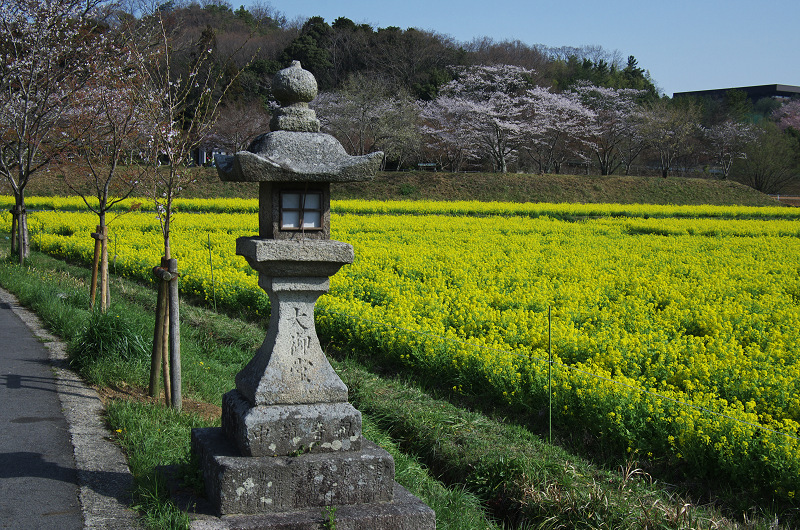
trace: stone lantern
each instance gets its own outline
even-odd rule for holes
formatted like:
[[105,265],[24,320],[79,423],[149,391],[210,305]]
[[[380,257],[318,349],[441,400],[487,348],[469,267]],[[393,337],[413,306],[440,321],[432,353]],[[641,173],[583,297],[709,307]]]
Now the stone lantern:
[[280,105],[271,122],[272,132],[257,137],[246,151],[216,159],[221,180],[259,182],[259,236],[238,238],[236,250],[259,274],[259,286],[270,295],[271,313],[265,341],[245,368],[236,376],[236,388],[223,396],[222,427],[192,430],[192,451],[201,463],[207,496],[220,516],[218,528],[321,528],[330,513],[334,513],[337,527],[354,529],[435,528],[435,513],[394,481],[394,461],[387,452],[362,437],[360,412],[348,403],[348,390],[323,354],[315,329],[314,312],[315,301],[329,289],[329,277],[354,260],[353,246],[330,239],[330,183],[371,179],[380,166],[383,153],[351,157],[334,137],[319,132],[320,124],[308,104],[317,94],[316,79],[296,61],[274,76],[272,90]]

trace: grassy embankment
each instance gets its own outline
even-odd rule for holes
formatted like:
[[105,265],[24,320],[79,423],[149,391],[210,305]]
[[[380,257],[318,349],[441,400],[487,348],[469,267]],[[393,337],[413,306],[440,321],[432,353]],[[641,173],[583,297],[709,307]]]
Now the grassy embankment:
[[[331,186],[332,199],[409,200],[464,200],[563,203],[596,203],[697,205],[704,204],[758,206],[775,206],[775,200],[737,182],[677,177],[665,179],[657,177],[546,175],[481,173],[409,172],[383,172],[370,182],[336,183]],[[196,181],[187,185],[182,197],[212,198],[219,197],[257,197],[257,185],[253,183],[229,183],[220,181],[215,170],[208,168],[194,168],[192,178]],[[25,191],[30,196],[73,195],[58,172],[36,175]],[[137,194],[143,196],[148,195],[145,185]],[[9,190],[0,185],[0,192],[8,194]]]

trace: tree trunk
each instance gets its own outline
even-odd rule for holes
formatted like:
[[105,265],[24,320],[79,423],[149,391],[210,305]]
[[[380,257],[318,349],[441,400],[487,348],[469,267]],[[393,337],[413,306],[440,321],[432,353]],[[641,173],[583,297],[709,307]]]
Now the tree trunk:
[[22,191],[15,192],[15,211],[14,215],[17,221],[16,228],[17,248],[15,249],[18,253],[20,264],[24,264],[24,260],[28,257],[30,252],[29,241],[29,234],[27,220],[27,215],[24,200],[24,195]]

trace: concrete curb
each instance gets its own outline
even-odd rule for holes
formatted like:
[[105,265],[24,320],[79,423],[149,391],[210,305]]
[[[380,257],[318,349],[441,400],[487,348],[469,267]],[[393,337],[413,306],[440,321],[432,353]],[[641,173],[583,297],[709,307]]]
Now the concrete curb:
[[79,494],[85,529],[139,529],[143,528],[136,513],[130,509],[133,480],[124,455],[118,446],[113,443],[102,418],[103,406],[98,394],[68,368],[65,344],[44,329],[41,321],[35,314],[19,305],[18,299],[0,287],[0,301],[7,303],[11,309],[43,344],[49,352],[62,409],[66,418],[73,447],[78,477]]

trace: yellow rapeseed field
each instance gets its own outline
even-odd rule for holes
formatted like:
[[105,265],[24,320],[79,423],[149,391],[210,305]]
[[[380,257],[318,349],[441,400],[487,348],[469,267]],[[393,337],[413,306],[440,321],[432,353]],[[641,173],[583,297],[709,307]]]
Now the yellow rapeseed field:
[[[439,203],[340,201],[333,204],[332,237],[355,246],[356,260],[332,278],[330,291],[317,305],[317,330],[327,339],[430,374],[458,392],[478,394],[538,413],[546,409],[552,396],[554,423],[564,428],[585,430],[613,450],[686,467],[699,474],[743,481],[791,500],[800,489],[800,225],[795,208],[663,207],[636,205],[517,205],[498,203]],[[187,294],[264,314],[269,303],[244,259],[234,255],[235,238],[257,233],[256,202],[186,201],[173,224],[172,247],[182,273],[181,288]],[[153,213],[134,211],[110,223],[110,251],[118,274],[149,281],[150,269],[159,262],[162,245],[159,224]],[[30,224],[34,247],[54,255],[90,263],[94,242],[89,236],[97,221],[91,213],[56,211],[32,212]],[[548,308],[552,309],[552,383],[548,383]],[[59,209],[80,207],[63,199],[39,207]]]

